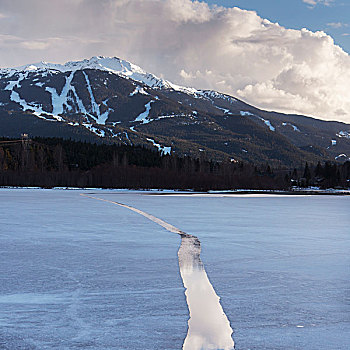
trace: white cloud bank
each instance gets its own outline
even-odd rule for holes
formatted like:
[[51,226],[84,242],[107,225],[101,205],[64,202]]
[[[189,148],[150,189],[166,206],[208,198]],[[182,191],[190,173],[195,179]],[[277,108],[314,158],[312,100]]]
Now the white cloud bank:
[[216,90],[236,96],[256,106],[271,110],[309,115],[328,120],[341,120],[350,123],[350,57],[324,32],[312,32],[305,29],[291,30],[261,18],[254,12],[234,8],[210,7],[205,3],[187,0],[33,0],[24,2],[20,0],[1,0],[0,11],[5,17],[1,19],[0,40],[0,65],[19,65],[41,60],[61,62],[68,60],[84,58],[96,55],[117,56],[131,61],[150,71],[178,84]]

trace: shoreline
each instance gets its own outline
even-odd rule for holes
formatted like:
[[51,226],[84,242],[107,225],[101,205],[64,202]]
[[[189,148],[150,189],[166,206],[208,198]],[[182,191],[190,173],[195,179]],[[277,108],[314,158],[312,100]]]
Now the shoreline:
[[11,189],[15,190],[17,189],[40,190],[84,191],[101,191],[124,192],[141,192],[149,195],[160,196],[165,195],[169,196],[184,195],[188,196],[203,195],[207,195],[208,197],[218,195],[276,195],[293,196],[308,195],[323,196],[327,195],[336,196],[350,196],[350,189],[338,190],[340,189],[326,189],[324,190],[311,188],[311,189],[272,190],[252,190],[248,189],[226,190],[219,190],[197,191],[190,189],[138,189],[116,188],[90,188],[68,187],[54,187],[50,188],[40,187],[31,187],[9,186],[0,186],[0,190],[5,189]]

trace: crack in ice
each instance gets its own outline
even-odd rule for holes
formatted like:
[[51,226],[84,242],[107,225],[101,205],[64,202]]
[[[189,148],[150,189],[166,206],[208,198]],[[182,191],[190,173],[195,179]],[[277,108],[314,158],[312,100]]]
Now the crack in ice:
[[234,350],[234,342],[232,338],[233,331],[229,321],[220,303],[220,299],[217,295],[207,276],[204,266],[200,258],[201,246],[199,239],[192,235],[186,233],[174,226],[152,215],[131,206],[117,202],[87,195],[81,193],[81,196],[114,204],[126,208],[139,214],[156,223],[169,231],[181,235],[181,244],[178,253],[178,257],[180,273],[185,289],[185,294],[190,316],[188,323],[188,332],[183,344],[183,350]]

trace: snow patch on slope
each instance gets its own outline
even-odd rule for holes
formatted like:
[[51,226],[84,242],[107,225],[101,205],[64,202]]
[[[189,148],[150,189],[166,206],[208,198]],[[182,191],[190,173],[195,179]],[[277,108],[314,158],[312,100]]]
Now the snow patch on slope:
[[275,127],[273,126],[269,120],[265,120],[264,118],[258,116],[259,119],[265,123],[271,131],[275,131]]
[[66,78],[66,82],[61,92],[61,94],[58,94],[56,89],[51,87],[46,87],[45,90],[51,94],[52,99],[53,115],[58,116],[59,114],[63,114],[65,105],[67,108],[68,104],[68,94],[70,90],[71,84],[72,81],[74,76],[74,72],[73,72],[67,77]]
[[350,160],[350,156],[348,159],[348,156],[345,154],[339,154],[339,155],[335,157],[335,161],[336,160],[343,158],[345,161],[345,159]]
[[152,100],[146,104],[145,107],[146,110],[137,117],[134,121],[135,122],[141,122],[142,124],[146,124],[150,122],[150,120],[148,118],[151,108],[151,104],[155,101],[153,100]]
[[348,131],[341,131],[337,134],[335,135],[338,136],[340,138],[345,138],[350,139],[350,132]]
[[145,91],[143,87],[141,86],[137,86],[133,92],[129,94],[129,97],[131,97],[137,94],[149,95],[149,93]]
[[[12,90],[10,97],[12,101],[17,103],[22,107],[23,111],[29,111],[27,110],[33,111],[33,114],[42,119],[48,120],[50,121],[52,119],[48,119],[41,115],[46,112],[43,112],[42,108],[35,104],[28,104],[25,100],[21,98],[18,92]],[[57,121],[61,121],[64,119],[58,116],[53,116]]]
[[92,125],[88,123],[83,123],[82,125],[87,129],[91,131],[93,133],[100,137],[105,137],[105,131],[95,127]]
[[100,108],[98,104],[97,104],[93,93],[91,84],[88,75],[87,76],[86,72],[83,72],[87,86],[88,91],[90,96],[91,109],[92,111],[91,112],[95,114],[97,117],[98,118],[95,117],[96,120],[98,124],[103,124],[103,126],[108,118],[109,112],[103,113],[101,116]]
[[171,153],[171,147],[169,147],[163,146],[155,142],[155,140],[148,138],[147,137],[147,141],[151,142],[154,146],[158,148],[158,149],[161,153],[163,155],[170,155]]
[[290,126],[292,127],[294,131],[299,132],[300,132],[300,129],[296,126],[290,123],[287,123],[285,122],[281,124],[284,126]]
[[243,116],[256,116],[252,113],[247,111],[240,111],[240,115]]
[[268,127],[271,131],[275,131],[275,127],[273,126],[269,120],[265,120],[265,119],[259,116],[247,111],[240,111],[240,115],[243,116],[252,116],[256,117],[260,120],[264,122],[267,127],[268,125]]
[[62,121],[64,119],[56,115],[52,115],[51,113],[47,113],[43,111],[42,106],[39,105],[34,103],[29,103],[21,97],[19,93],[13,89],[16,88],[14,87],[19,88],[20,86],[22,81],[27,77],[26,73],[22,74],[20,72],[17,76],[17,80],[11,81],[9,81],[7,86],[6,86],[4,90],[11,91],[10,98],[10,100],[18,104],[22,107],[23,111],[32,111],[34,115],[42,119],[52,121],[52,119],[45,118],[45,117],[41,115],[44,114],[50,115],[58,121]]

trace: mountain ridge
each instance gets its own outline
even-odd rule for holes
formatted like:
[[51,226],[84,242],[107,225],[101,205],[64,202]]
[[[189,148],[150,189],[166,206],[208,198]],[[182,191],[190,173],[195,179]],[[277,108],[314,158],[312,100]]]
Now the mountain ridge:
[[[67,126],[76,128],[75,132],[67,131],[67,136],[82,133],[84,129],[107,142],[117,142],[146,145],[156,147],[161,151],[167,150],[179,154],[236,161],[273,162],[287,165],[305,161],[334,160],[338,161],[350,159],[350,125],[340,122],[328,122],[309,117],[272,112],[261,110],[229,95],[210,90],[200,90],[179,86],[145,71],[141,68],[125,60],[100,56],[95,56],[88,60],[72,61],[62,65],[43,62],[14,68],[0,68],[0,113],[7,116],[0,119],[0,136],[13,136],[8,133],[11,120],[20,119],[25,115],[47,122],[63,123]],[[29,128],[34,136],[40,131],[41,125],[36,131],[34,127]],[[24,132],[18,125],[18,131]]]

